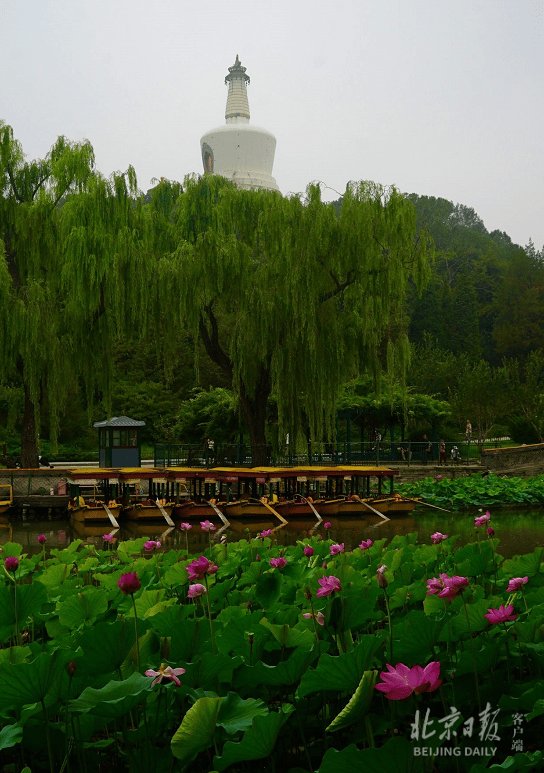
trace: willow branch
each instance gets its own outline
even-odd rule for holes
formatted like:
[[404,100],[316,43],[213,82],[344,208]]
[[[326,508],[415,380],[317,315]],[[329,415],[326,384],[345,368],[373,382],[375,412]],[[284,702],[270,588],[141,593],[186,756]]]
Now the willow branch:
[[217,320],[213,312],[211,304],[203,308],[212,331],[209,330],[202,313],[199,320],[199,332],[208,356],[231,378],[233,374],[233,368],[231,360],[222,348],[219,342],[219,334]]

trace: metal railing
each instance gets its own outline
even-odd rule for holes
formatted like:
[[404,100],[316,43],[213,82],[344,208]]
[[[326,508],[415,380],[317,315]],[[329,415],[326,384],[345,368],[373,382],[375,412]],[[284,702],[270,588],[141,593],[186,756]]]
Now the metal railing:
[[[274,467],[307,465],[330,466],[355,464],[372,466],[437,465],[480,464],[480,456],[478,442],[465,440],[445,443],[445,459],[439,442],[419,441],[400,441],[365,442],[309,443],[306,448],[288,446],[275,450],[269,445],[257,448],[254,461],[251,446],[244,444],[214,444],[212,448],[198,444],[178,444],[156,443],[154,453],[154,467],[184,467],[207,468],[217,466],[270,466]],[[495,440],[485,441],[486,448],[498,445]]]

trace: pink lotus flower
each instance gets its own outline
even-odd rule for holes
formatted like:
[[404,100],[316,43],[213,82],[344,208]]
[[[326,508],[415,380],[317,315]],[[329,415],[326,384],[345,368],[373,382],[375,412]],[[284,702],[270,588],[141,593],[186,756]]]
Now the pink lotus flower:
[[345,553],[345,543],[341,543],[339,544],[334,544],[330,546],[330,552],[331,556],[335,556],[341,553]]
[[115,539],[114,535],[110,534],[104,534],[102,538],[104,539],[102,540],[108,543],[112,543]]
[[5,559],[5,569],[9,572],[15,572],[19,566],[19,562],[17,558],[13,556],[10,556]]
[[310,619],[314,618],[319,625],[324,626],[325,622],[325,618],[323,613],[320,611],[316,613],[309,612],[301,614],[304,619]]
[[274,568],[278,568],[280,569],[286,566],[287,562],[286,559],[280,556],[281,557],[275,558],[271,558],[270,561],[270,565]]
[[307,545],[304,547],[303,554],[308,557],[309,557],[313,556],[314,552],[314,548],[312,546]]
[[183,531],[188,531],[192,529],[193,528],[191,524],[189,523],[181,523],[179,528]]
[[494,529],[490,526],[487,529],[487,534],[491,537],[493,537],[495,533]]
[[186,672],[184,668],[173,668],[162,664],[158,671],[156,671],[149,669],[145,671],[145,675],[149,677],[155,677],[152,686],[161,683],[163,679],[172,681],[179,687],[181,683],[178,676]]
[[387,588],[388,584],[388,581],[384,574],[388,567],[384,564],[377,568],[377,583],[380,588],[383,589]]
[[491,519],[491,515],[489,511],[485,511],[487,512],[483,515],[475,518],[474,525],[476,527],[485,526],[487,522]]
[[272,529],[266,529],[268,530],[263,530],[259,535],[261,539],[264,539],[266,537],[270,537],[272,534]]
[[146,552],[152,552],[152,551],[161,547],[161,542],[159,541],[149,540],[145,542],[143,546]]
[[368,550],[373,544],[373,541],[370,539],[366,541],[364,540],[360,543],[359,548],[364,551]]
[[200,522],[200,524],[202,531],[208,532],[215,531],[216,527],[208,520],[204,520],[206,521]]
[[218,571],[218,567],[214,565],[204,556],[199,557],[186,567],[188,575],[190,581],[198,580],[202,580],[205,575],[213,575]]
[[331,523],[329,522],[325,522],[324,525],[324,529],[329,530],[331,527]]
[[335,592],[341,591],[342,587],[340,581],[337,577],[333,576],[324,576],[318,580],[318,583],[321,587],[317,590],[316,596],[319,597],[330,595]]
[[462,591],[466,589],[470,583],[469,578],[458,576],[448,577],[446,573],[441,573],[439,578],[431,578],[427,580],[427,595],[432,595],[437,594],[441,598],[448,598],[452,599],[459,595]]
[[441,574],[439,578],[429,578],[427,581],[427,595],[434,595],[439,593],[444,587],[444,578],[448,578],[446,574]]
[[443,681],[439,678],[440,670],[440,662],[431,662],[424,668],[417,666],[410,668],[401,663],[394,668],[387,663],[388,672],[379,673],[384,683],[377,684],[375,688],[385,693],[385,697],[391,700],[402,700],[408,698],[413,692],[417,694],[435,691]]
[[528,576],[521,578],[514,578],[510,579],[507,589],[507,592],[511,593],[512,592],[516,592],[521,589],[523,585],[527,583],[529,578]]
[[141,584],[138,577],[136,573],[127,573],[122,575],[118,581],[118,585],[123,594],[127,595],[131,595],[136,592],[141,588]]
[[197,598],[207,593],[206,587],[203,585],[198,583],[189,585],[188,598]]
[[38,543],[42,545],[46,543],[46,536],[42,534],[40,535],[38,535],[37,539]]
[[511,604],[506,607],[504,605],[500,605],[499,609],[488,609],[488,614],[483,616],[488,619],[490,624],[493,625],[515,620],[518,616],[513,613],[514,608]]
[[468,587],[470,583],[469,578],[460,576],[453,576],[449,578],[446,578],[444,582],[447,587],[452,587],[460,592],[464,590]]
[[436,532],[430,536],[433,543],[434,544],[438,544],[448,538],[448,535],[443,534],[439,532]]
[[443,479],[443,476],[439,474],[439,475],[436,476],[436,480],[439,481]]

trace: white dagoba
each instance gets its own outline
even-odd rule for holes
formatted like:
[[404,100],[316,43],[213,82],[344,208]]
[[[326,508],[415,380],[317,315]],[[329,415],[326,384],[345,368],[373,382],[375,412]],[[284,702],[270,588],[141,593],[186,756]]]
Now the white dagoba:
[[250,114],[247,93],[247,85],[251,81],[237,54],[235,64],[228,68],[229,72],[224,81],[229,87],[225,114],[226,124],[204,134],[200,141],[204,169],[205,173],[217,174],[234,181],[239,188],[247,189],[258,188],[278,191],[278,186],[272,174],[276,144],[276,139],[272,134],[264,129],[249,125]]

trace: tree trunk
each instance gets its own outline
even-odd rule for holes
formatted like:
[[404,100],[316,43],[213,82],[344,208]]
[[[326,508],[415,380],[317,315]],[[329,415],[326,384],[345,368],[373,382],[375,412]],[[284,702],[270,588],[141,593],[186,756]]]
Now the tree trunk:
[[25,384],[24,389],[25,399],[23,421],[21,436],[21,468],[39,468],[39,459],[35,418],[35,408],[28,389]]
[[268,401],[270,394],[270,372],[264,366],[261,370],[257,386],[253,398],[248,397],[243,381],[240,390],[240,401],[249,431],[253,466],[267,466],[268,460],[266,433],[266,417]]

